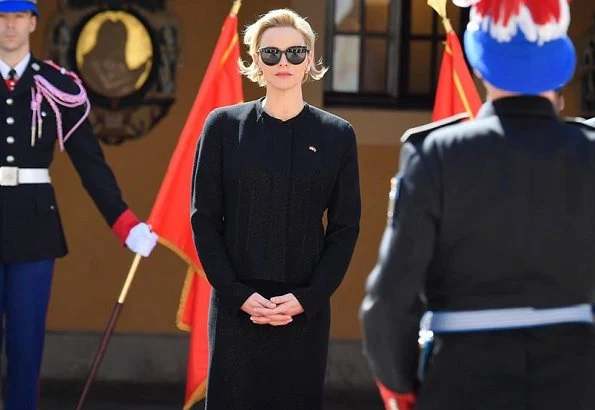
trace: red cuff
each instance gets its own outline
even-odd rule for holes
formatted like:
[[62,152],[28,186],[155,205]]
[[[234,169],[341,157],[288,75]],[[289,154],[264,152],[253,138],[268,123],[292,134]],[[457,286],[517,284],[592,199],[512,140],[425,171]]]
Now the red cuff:
[[112,230],[122,245],[124,245],[127,237],[131,229],[142,221],[129,209],[128,209],[121,214],[113,225]]
[[390,390],[385,386],[378,380],[375,381],[378,387],[385,406],[385,410],[391,410],[395,409],[402,410],[413,410],[416,403],[416,395],[413,393],[398,393]]

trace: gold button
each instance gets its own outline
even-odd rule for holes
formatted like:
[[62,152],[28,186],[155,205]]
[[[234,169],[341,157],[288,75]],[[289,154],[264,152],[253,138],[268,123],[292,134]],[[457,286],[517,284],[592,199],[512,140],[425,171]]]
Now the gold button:
[[9,98],[6,100],[6,104],[9,105],[13,105],[13,101],[14,102],[12,98]]
[[10,125],[13,125],[15,121],[13,117],[7,117],[6,119],[6,123]]
[[6,142],[9,144],[13,144],[15,141],[14,137],[10,136],[6,138]]
[[6,161],[10,163],[14,162],[15,160],[14,156],[10,155],[6,157]]

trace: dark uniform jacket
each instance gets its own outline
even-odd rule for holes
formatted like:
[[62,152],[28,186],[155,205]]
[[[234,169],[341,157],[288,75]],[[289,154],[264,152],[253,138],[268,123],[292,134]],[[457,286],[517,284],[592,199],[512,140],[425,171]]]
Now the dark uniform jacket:
[[[295,117],[287,121],[281,121],[265,113],[260,100],[215,110],[206,121],[196,158],[191,221],[197,250],[208,279],[223,302],[234,309],[238,309],[253,291],[246,283],[253,280],[274,281],[294,286],[293,292],[304,308],[306,315],[313,314],[326,303],[345,275],[359,232],[360,198],[356,138],[351,125],[340,118],[308,105]],[[325,210],[329,219],[326,231],[322,223]]]
[[[41,75],[61,91],[73,94],[79,93],[79,88],[72,78],[53,67],[33,57],[14,91],[9,91],[2,80],[0,87],[0,166],[27,168],[48,168],[52,162],[57,139],[55,114],[45,98],[41,107],[43,123],[41,136],[32,147],[31,138],[32,112],[31,107],[31,91],[34,86],[33,75]],[[64,256],[68,252],[52,184],[22,184],[17,186],[0,186],[0,262],[10,262],[46,259]],[[110,226],[127,210],[113,174],[106,163],[101,149],[88,121],[85,121],[66,142],[65,149],[80,176],[84,186]],[[84,108],[66,108],[59,105],[62,116],[64,135],[83,116]]]
[[398,392],[415,391],[418,353],[417,338],[420,317],[424,309],[435,311],[450,311],[528,307],[542,308],[589,303],[595,284],[595,130],[584,123],[567,123],[560,119],[548,99],[526,96],[501,99],[484,105],[476,120],[451,126],[437,125],[410,135],[402,147],[393,214],[383,237],[379,261],[367,281],[367,293],[361,312],[364,331],[365,351],[374,372],[387,387]]

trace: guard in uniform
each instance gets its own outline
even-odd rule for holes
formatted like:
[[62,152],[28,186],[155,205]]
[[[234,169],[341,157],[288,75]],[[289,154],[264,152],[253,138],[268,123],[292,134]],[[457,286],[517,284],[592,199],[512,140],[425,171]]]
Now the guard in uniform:
[[156,243],[156,235],[129,210],[123,199],[113,174],[106,163],[100,146],[86,118],[89,110],[89,101],[79,79],[74,75],[52,64],[38,60],[29,52],[29,35],[35,30],[38,14],[35,0],[0,0],[0,72],[4,80],[0,86],[0,313],[4,321],[3,338],[6,342],[7,370],[5,393],[5,410],[37,410],[38,382],[42,357],[46,315],[55,258],[66,256],[67,248],[48,168],[52,161],[56,143],[68,154],[87,191],[118,239],[134,252],[148,256]]
[[388,222],[381,245],[379,261],[367,280],[366,295],[360,310],[364,336],[364,350],[388,410],[593,410],[595,403],[595,335],[590,304],[595,285],[595,130],[583,122],[566,122],[557,115],[555,92],[572,78],[576,63],[575,50],[566,32],[571,18],[567,0],[516,1],[502,0],[474,0],[464,41],[467,58],[486,86],[487,98],[476,119],[455,125],[457,118],[409,131],[401,148],[400,167],[393,184]]

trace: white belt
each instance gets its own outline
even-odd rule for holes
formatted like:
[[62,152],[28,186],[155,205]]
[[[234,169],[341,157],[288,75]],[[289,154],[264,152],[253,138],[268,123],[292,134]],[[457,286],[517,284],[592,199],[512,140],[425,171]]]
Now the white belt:
[[512,329],[551,325],[565,323],[593,323],[592,307],[589,303],[556,308],[546,309],[536,309],[532,307],[452,312],[427,312],[422,320],[421,330],[430,331],[438,333],[445,332],[458,332],[481,331]]
[[44,168],[23,168],[0,166],[0,186],[16,186],[20,184],[34,184],[51,183],[51,179],[49,174],[49,170]]

